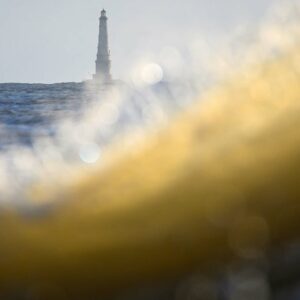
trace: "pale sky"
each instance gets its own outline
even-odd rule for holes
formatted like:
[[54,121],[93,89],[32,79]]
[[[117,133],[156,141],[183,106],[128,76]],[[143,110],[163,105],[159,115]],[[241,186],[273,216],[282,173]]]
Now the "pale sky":
[[112,58],[112,70],[114,78],[124,78],[131,65],[144,54],[160,51],[164,46],[184,47],[188,40],[188,36],[211,37],[216,37],[228,34],[240,25],[251,26],[260,22],[268,9],[277,0],[127,0],[0,0],[0,82],[54,82],[79,81],[90,78],[94,72],[94,62],[96,58],[99,16],[102,8],[106,8],[109,19],[109,39]]

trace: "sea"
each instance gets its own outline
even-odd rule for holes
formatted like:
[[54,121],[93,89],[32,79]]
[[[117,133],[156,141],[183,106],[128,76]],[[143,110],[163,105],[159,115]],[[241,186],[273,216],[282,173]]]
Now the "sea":
[[6,84],[0,84],[0,149],[4,149],[13,146],[21,145],[26,146],[32,146],[34,138],[44,136],[52,136],[55,132],[55,123],[64,118],[72,117],[76,116],[83,106],[83,101],[85,97],[82,83],[39,84],[27,84],[10,83]]
[[[96,138],[103,144],[107,144],[117,134],[126,129],[132,129],[143,126],[155,125],[159,115],[161,119],[165,119],[186,104],[188,96],[183,87],[176,89],[177,96],[168,83],[164,82],[143,90],[137,90],[121,82],[105,86],[96,85],[89,82],[83,82],[77,83],[72,82],[68,83],[44,84],[0,83],[0,150],[12,149],[10,147],[32,147],[37,139],[45,137],[55,137],[59,130],[62,123],[67,121],[74,122],[74,128],[80,122],[89,123],[86,114],[90,109],[100,109],[105,106],[106,113],[103,118],[113,118],[102,123],[101,115],[97,123],[92,123],[98,129],[106,123],[110,125],[110,135],[102,133],[102,143],[101,136]],[[182,97],[186,93],[183,101],[177,102],[179,92]]]

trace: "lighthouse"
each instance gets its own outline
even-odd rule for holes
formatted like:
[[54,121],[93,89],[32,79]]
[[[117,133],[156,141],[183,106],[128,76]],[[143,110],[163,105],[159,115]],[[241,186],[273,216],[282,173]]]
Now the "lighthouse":
[[100,22],[99,29],[98,50],[96,62],[96,73],[94,76],[94,80],[95,80],[100,83],[110,83],[112,79],[111,76],[111,69],[110,52],[108,42],[108,38],[107,21],[108,19],[106,15],[106,11],[103,9],[101,12]]

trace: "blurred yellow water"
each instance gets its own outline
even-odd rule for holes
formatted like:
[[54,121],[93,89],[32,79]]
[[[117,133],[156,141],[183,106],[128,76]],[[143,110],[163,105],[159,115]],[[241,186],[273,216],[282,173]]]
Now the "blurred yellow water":
[[[37,203],[46,201],[50,196],[64,201],[51,210],[41,210],[40,217],[30,217],[8,209],[1,213],[0,224],[0,288],[5,289],[20,285],[44,290],[45,295],[54,293],[57,300],[67,293],[76,299],[102,293],[110,293],[122,287],[147,281],[178,276],[199,267],[210,269],[217,265],[235,257],[247,259],[260,256],[272,246],[298,237],[300,210],[300,75],[300,52],[296,49],[279,57],[240,74],[206,94],[204,98],[176,120],[168,128],[149,139],[133,152],[118,156],[117,162],[105,170],[81,173],[63,189],[47,188],[42,184],[27,192]],[[64,174],[56,175],[63,178]]]

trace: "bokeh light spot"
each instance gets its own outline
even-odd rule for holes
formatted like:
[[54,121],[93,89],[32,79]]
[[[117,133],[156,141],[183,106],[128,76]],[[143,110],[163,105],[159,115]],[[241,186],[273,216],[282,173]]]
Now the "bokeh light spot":
[[80,148],[79,155],[81,160],[85,163],[89,164],[93,164],[97,162],[100,158],[101,154],[101,150],[99,146],[98,145],[94,143],[89,143],[91,144],[86,144],[81,146]]
[[142,78],[142,79],[146,84],[151,85],[155,84],[159,82],[163,79],[163,71],[160,65],[159,65],[155,63],[150,63],[143,66],[141,74]]

